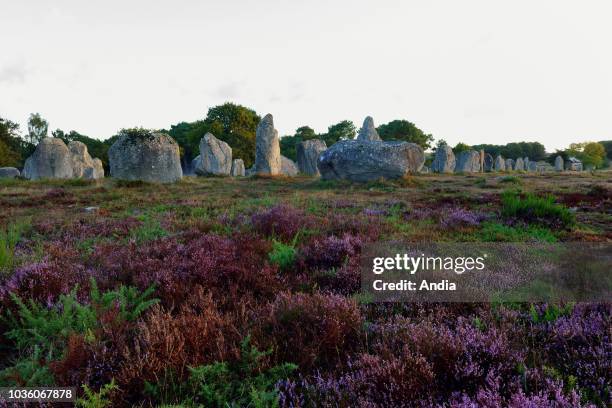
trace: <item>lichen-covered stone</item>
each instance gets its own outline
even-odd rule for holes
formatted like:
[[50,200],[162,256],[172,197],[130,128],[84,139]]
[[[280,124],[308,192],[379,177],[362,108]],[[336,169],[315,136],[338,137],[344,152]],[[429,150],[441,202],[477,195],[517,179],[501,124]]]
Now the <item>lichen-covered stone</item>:
[[319,176],[320,174],[317,165],[318,158],[327,148],[326,144],[324,141],[317,139],[313,139],[301,142],[297,146],[297,163],[299,171],[304,174],[311,176]]
[[68,179],[73,177],[73,165],[70,151],[64,142],[58,138],[43,138],[37,146],[34,152],[25,162],[23,173],[23,177],[33,180],[46,178],[53,179]]
[[290,159],[284,156],[281,156],[281,174],[285,176],[292,177],[294,177],[298,175],[298,168],[296,164]]
[[11,167],[0,167],[0,178],[16,178],[20,176],[20,172],[17,168]]
[[382,141],[376,129],[373,118],[369,116],[364,119],[363,125],[358,134],[356,140],[363,141]]
[[281,158],[278,131],[274,128],[273,117],[271,114],[267,114],[259,123],[256,130],[256,153],[254,169],[256,174],[265,175],[277,175],[281,174]]
[[245,168],[244,161],[241,159],[235,159],[232,161],[231,176],[236,177],[241,177],[245,176]]
[[199,175],[218,175],[229,176],[231,171],[232,161],[232,148],[225,142],[220,140],[210,133],[208,133],[201,139],[199,147],[200,151],[199,160],[197,163],[197,167],[194,168],[195,173]]
[[431,166],[431,171],[439,173],[451,173],[454,171],[456,164],[456,159],[451,147],[447,145],[442,145],[437,148],[435,156]]
[[467,150],[469,151],[464,151],[459,154],[456,161],[455,172],[458,173],[475,173],[480,171],[480,155],[478,151],[472,150]]

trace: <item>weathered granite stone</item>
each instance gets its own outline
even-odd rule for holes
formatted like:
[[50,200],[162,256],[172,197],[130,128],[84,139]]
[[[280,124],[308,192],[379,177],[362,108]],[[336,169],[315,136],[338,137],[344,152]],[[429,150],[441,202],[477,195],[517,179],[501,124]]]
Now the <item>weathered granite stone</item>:
[[423,149],[414,143],[400,142],[373,142],[354,140],[344,140],[336,143],[321,154],[318,161],[318,167],[323,179],[345,179],[355,181],[370,181],[382,178],[399,178],[411,173],[417,173],[422,167],[425,161]]
[[436,153],[433,161],[431,167],[431,171],[439,173],[451,173],[454,171],[456,164],[455,156],[453,152],[451,147],[447,145],[442,145],[436,149]]
[[20,172],[17,168],[11,167],[0,167],[0,178],[16,178],[20,176]]
[[298,176],[297,175],[299,171],[297,165],[290,159],[286,157],[281,155],[281,174],[285,176],[292,177]]
[[256,174],[254,164],[253,166],[245,170],[245,176],[252,176]]
[[514,170],[517,171],[522,171],[526,170],[524,166],[524,163],[523,159],[519,157],[520,158],[517,158],[515,163],[514,166]]
[[359,131],[358,136],[357,134],[356,140],[363,141],[382,141],[375,127],[374,122],[372,117],[368,116],[364,120],[362,128]]
[[265,175],[277,175],[281,173],[281,159],[278,132],[274,127],[273,118],[272,114],[267,114],[259,123],[256,130],[256,146],[255,173]]
[[191,164],[191,168],[192,174],[195,174],[197,168],[201,168],[202,164],[201,164],[202,162],[201,155],[197,155],[192,161]]
[[458,173],[462,172],[469,173],[474,173],[480,171],[480,155],[478,151],[472,150],[467,150],[469,151],[464,151],[459,154],[456,161],[455,172]]
[[538,166],[537,162],[533,161],[530,161],[528,165],[528,169],[527,170],[531,172],[536,172],[538,168]]
[[48,137],[41,140],[33,154],[26,161],[24,166],[23,177],[33,180],[45,178],[56,179],[68,179],[73,177],[73,168],[71,154],[68,148],[62,140],[58,138],[50,138]]
[[527,171],[529,168],[529,163],[530,161],[528,157],[524,157],[523,160],[523,165],[525,170]]
[[494,170],[494,160],[492,155],[488,153],[485,153],[484,164],[484,171],[486,172],[490,172]]
[[513,159],[508,158],[505,162],[505,167],[506,171],[512,171],[514,168],[514,163],[515,163]]
[[200,142],[200,160],[197,167],[194,168],[195,173],[199,175],[216,175],[229,176],[231,171],[232,161],[232,148],[225,142],[220,140],[210,133],[206,133]]
[[312,176],[319,176],[320,174],[317,165],[317,161],[321,153],[327,149],[326,143],[324,141],[317,139],[313,139],[301,142],[297,146],[297,163],[299,171],[304,174]]
[[561,156],[557,156],[555,159],[555,171],[563,171],[564,169],[564,161],[562,157]]
[[139,180],[148,182],[167,183],[179,181],[182,177],[179,148],[178,144],[168,135],[161,133],[149,133],[141,135],[121,135],[109,150],[110,173],[112,177],[125,180]]
[[241,177],[245,176],[245,168],[244,161],[241,159],[235,159],[232,161],[231,176],[236,177]]
[[495,160],[495,162],[494,167],[495,171],[505,171],[505,162],[502,156],[500,155],[498,155]]
[[87,147],[84,143],[77,141],[72,141],[67,145],[70,151],[73,169],[73,178],[83,178],[92,180],[104,178],[104,169],[101,160],[92,158],[89,153]]

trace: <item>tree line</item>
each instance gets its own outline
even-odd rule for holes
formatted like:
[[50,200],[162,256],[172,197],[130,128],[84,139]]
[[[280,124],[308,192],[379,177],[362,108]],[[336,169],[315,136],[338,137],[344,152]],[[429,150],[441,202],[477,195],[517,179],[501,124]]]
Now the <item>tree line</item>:
[[[160,131],[168,134],[176,140],[180,148],[183,167],[188,168],[191,162],[199,153],[199,142],[208,131],[230,145],[233,151],[233,157],[243,159],[246,167],[252,166],[255,158],[255,139],[257,126],[261,118],[254,110],[244,106],[228,102],[223,104],[209,108],[205,118],[192,122],[180,122]],[[573,144],[567,149],[549,156],[540,142],[521,142],[502,145],[483,144],[470,146],[464,143],[459,143],[452,148],[455,154],[471,149],[478,150],[482,149],[494,156],[501,155],[506,158],[528,157],[532,160],[553,160],[557,153],[566,159],[571,156],[577,157],[585,163],[600,167],[607,161],[612,160],[612,141],[603,141],[577,144]],[[29,116],[27,133],[22,135],[18,124],[0,117],[0,166],[23,167],[24,160],[31,155],[39,141],[49,135],[49,123],[37,113]],[[326,132],[316,133],[313,128],[305,125],[297,128],[294,134],[282,136],[280,140],[281,154],[296,161],[296,147],[300,142],[317,138],[325,141],[328,147],[341,140],[354,139],[358,130],[351,120],[344,120],[329,126]],[[396,140],[416,143],[426,150],[432,147],[434,137],[420,129],[412,122],[401,118],[376,127],[382,140]],[[100,158],[108,170],[108,150],[118,137],[130,129],[123,129],[108,139],[101,140],[84,135],[74,130],[68,131],[57,129],[50,132],[52,136],[62,139],[67,143],[74,140],[84,143],[92,156]],[[433,150],[447,142],[439,140]]]

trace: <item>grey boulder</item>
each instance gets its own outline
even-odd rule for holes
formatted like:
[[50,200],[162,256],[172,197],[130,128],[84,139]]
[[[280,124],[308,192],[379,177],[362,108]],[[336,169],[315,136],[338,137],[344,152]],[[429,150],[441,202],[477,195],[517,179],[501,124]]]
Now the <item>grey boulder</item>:
[[232,163],[232,149],[227,143],[218,139],[212,133],[207,133],[201,140],[199,145],[200,153],[200,159],[197,167],[194,168],[195,173],[199,175],[230,175]]
[[23,171],[23,177],[33,180],[45,178],[56,179],[68,179],[73,177],[73,168],[71,154],[65,143],[60,138],[50,138],[48,137],[41,140],[37,146],[33,154],[26,160]]
[[104,177],[104,171],[102,163],[99,159],[93,159],[89,153],[87,147],[84,143],[77,141],[70,141],[67,148],[70,150],[73,172],[73,177],[77,178],[94,179],[100,179]]
[[474,150],[468,150],[460,153],[457,158],[456,162],[455,171],[457,173],[475,173],[480,171],[480,153]]
[[562,157],[561,156],[557,156],[555,159],[555,171],[563,171],[564,169],[564,161]]
[[370,181],[382,178],[400,178],[410,173],[418,173],[425,161],[423,149],[414,143],[402,142],[372,142],[353,140],[344,140],[336,143],[321,154],[318,160],[318,167],[323,179],[345,179],[355,181]]
[[525,171],[526,169],[523,159],[519,157],[520,158],[517,158],[514,166],[514,170],[519,171]]
[[290,159],[286,157],[281,155],[281,174],[285,176],[294,177],[298,175],[298,168],[296,164]]
[[538,171],[538,163],[534,161],[530,161],[526,170],[527,170],[530,172],[534,172]]
[[431,171],[439,173],[451,173],[455,170],[456,162],[455,156],[453,152],[451,147],[447,145],[442,145],[437,148],[435,156],[431,166]]
[[244,161],[241,159],[234,159],[232,162],[231,172],[231,176],[236,177],[241,177],[245,176],[245,168]]
[[20,172],[17,168],[11,167],[0,167],[0,179],[3,178],[16,178],[20,176]]
[[317,139],[313,139],[301,142],[297,146],[297,163],[299,171],[304,174],[311,176],[319,176],[320,174],[317,166],[317,162],[320,155],[328,148],[324,141]]
[[356,140],[363,141],[382,141],[375,127],[373,117],[367,116],[364,121],[362,127],[359,131],[358,136],[357,134]]
[[514,168],[515,163],[513,159],[508,158],[505,162],[505,167],[506,171],[512,171]]
[[255,173],[262,175],[276,175],[281,174],[281,161],[280,146],[278,132],[274,127],[273,118],[272,114],[267,114],[259,123],[256,130],[256,142]]
[[161,133],[149,133],[141,135],[122,135],[109,149],[110,172],[112,177],[125,180],[136,180],[159,183],[169,183],[179,181],[182,177],[179,148],[178,144],[168,135]]

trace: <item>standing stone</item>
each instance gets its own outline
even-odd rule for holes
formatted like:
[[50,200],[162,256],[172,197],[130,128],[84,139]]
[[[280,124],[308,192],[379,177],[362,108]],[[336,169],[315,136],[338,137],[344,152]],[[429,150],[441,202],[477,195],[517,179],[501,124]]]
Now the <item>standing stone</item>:
[[195,173],[199,175],[221,175],[226,176],[230,175],[232,163],[232,149],[227,143],[218,139],[212,133],[206,133],[200,142],[200,160],[197,167],[194,168]]
[[480,172],[484,172],[485,152],[482,148],[480,151]]
[[528,170],[529,166],[529,163],[530,161],[528,157],[524,157],[523,160],[524,169],[527,170]]
[[450,146],[444,144],[437,148],[435,156],[431,166],[431,171],[439,173],[452,173],[455,169],[456,163],[455,156]]
[[514,166],[514,170],[519,171],[523,171],[527,169],[524,167],[524,163],[523,159],[519,157],[520,158],[517,158]]
[[277,175],[281,173],[281,159],[278,132],[274,127],[273,118],[272,114],[267,114],[259,123],[256,130],[256,146],[255,173],[265,175]]
[[0,167],[0,179],[3,178],[16,178],[20,176],[20,172],[17,168],[11,167]]
[[241,177],[245,176],[245,168],[244,161],[241,159],[234,159],[232,163],[231,174],[231,176],[236,177]]
[[505,167],[506,171],[512,171],[514,168],[514,160],[509,158],[507,160],[506,158]]
[[537,162],[533,161],[530,161],[528,165],[527,171],[528,170],[530,172],[536,172],[538,168],[538,166]]
[[70,141],[67,148],[70,150],[73,170],[73,178],[83,178],[91,180],[104,178],[104,171],[102,163],[99,159],[93,159],[89,153],[87,147],[84,143],[77,141]]
[[311,176],[319,176],[320,174],[317,165],[317,161],[322,152],[324,152],[327,148],[326,144],[324,141],[317,139],[313,139],[301,142],[297,146],[297,163],[299,171],[304,174]]
[[290,159],[286,157],[281,155],[281,174],[285,176],[292,177],[293,177],[297,176],[298,172],[298,168],[296,164]]
[[358,134],[356,140],[363,141],[382,141],[375,127],[373,117],[367,116],[364,121],[363,125]]
[[247,177],[255,175],[255,169],[254,164],[253,166],[245,170],[245,176],[247,176]]
[[61,139],[48,137],[41,140],[33,154],[26,161],[24,166],[23,177],[33,180],[45,178],[58,179],[68,179],[73,177],[73,168],[70,150]]
[[200,163],[202,162],[201,155],[198,155],[192,160],[191,165],[191,170],[195,175],[197,167],[198,168],[201,168],[202,164]]
[[563,171],[564,169],[564,161],[562,157],[561,156],[557,156],[555,160],[555,171]]
[[457,173],[475,173],[480,171],[480,153],[474,150],[462,151],[458,156],[455,171]]
[[495,171],[505,171],[505,162],[502,156],[500,155],[498,155],[495,160],[495,162],[494,167]]
[[383,178],[400,178],[410,173],[417,173],[423,166],[425,159],[423,149],[419,146],[413,143],[395,141],[391,142],[376,142],[353,140],[342,140],[333,145],[321,154],[318,160],[318,167],[323,179],[345,179],[355,181],[371,181]]
[[490,172],[494,170],[494,160],[492,155],[488,153],[486,153],[484,159],[484,171],[486,172]]
[[126,180],[139,180],[148,182],[167,183],[179,181],[183,176],[180,159],[179,145],[167,134],[149,132],[140,134],[124,134],[108,149],[111,177]]

